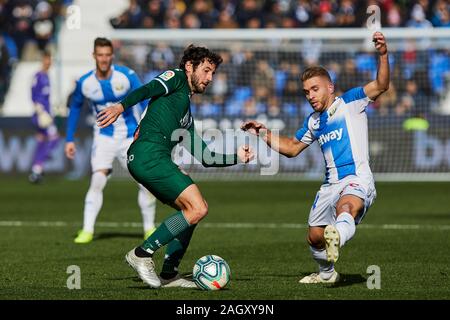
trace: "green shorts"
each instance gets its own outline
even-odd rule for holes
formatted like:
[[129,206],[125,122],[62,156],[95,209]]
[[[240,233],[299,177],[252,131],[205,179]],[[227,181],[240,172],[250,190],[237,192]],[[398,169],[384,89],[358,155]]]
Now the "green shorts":
[[181,172],[177,165],[171,160],[171,151],[168,146],[140,139],[134,142],[128,150],[128,158],[127,163],[129,171],[135,180],[141,184],[146,188],[157,198],[164,203],[172,204],[178,197],[189,185],[194,184],[193,180],[187,175]]

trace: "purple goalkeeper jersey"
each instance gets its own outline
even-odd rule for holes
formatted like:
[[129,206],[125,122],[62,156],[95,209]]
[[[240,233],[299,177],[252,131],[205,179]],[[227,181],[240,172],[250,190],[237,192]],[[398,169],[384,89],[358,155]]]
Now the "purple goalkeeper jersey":
[[32,88],[32,99],[33,103],[38,103],[44,106],[46,111],[51,114],[50,105],[50,83],[49,78],[47,72],[40,71],[35,74],[33,81]]

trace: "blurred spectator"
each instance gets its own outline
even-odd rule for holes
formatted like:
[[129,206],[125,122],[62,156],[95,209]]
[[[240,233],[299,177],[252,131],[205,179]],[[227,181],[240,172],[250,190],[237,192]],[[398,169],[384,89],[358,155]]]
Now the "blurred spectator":
[[316,13],[316,17],[314,22],[315,26],[319,27],[329,27],[333,26],[336,22],[336,17],[335,12],[333,9],[334,2],[327,0],[321,0],[318,5],[317,8]]
[[268,101],[267,104],[267,115],[272,118],[276,118],[281,116],[281,109],[279,99],[275,96],[271,96]]
[[427,101],[426,97],[423,92],[419,88],[417,84],[416,80],[412,79],[406,81],[404,92],[395,108],[395,114],[398,116],[402,116],[404,115],[409,116],[413,114],[420,113],[427,113]]
[[141,27],[144,17],[144,13],[141,8],[137,0],[129,0],[129,6],[126,11],[123,12],[119,17],[110,19],[111,25],[115,28],[137,28]]
[[305,27],[310,25],[313,19],[313,15],[311,6],[308,0],[298,0],[294,8],[294,15],[296,20],[299,27]]
[[434,27],[450,27],[450,4],[445,0],[438,0],[435,5],[434,7],[433,14],[431,21]]
[[144,21],[148,21],[147,22],[143,24],[152,24],[152,27],[158,28],[162,28],[163,27],[164,19],[165,9],[162,4],[162,0],[150,0],[147,4],[144,14]]
[[33,26],[34,36],[37,42],[38,47],[42,53],[47,49],[48,43],[52,40],[55,30],[55,23],[53,19],[52,14],[53,14],[51,5],[44,1],[40,1],[37,5],[35,9],[35,17],[33,21]]
[[242,116],[247,119],[250,118],[255,118],[260,114],[265,113],[266,109],[265,105],[263,103],[259,102],[258,102],[256,98],[252,96],[247,99],[244,103],[243,111],[242,112]]
[[212,89],[211,89],[214,96],[219,96],[223,97],[227,95],[228,89],[228,79],[227,74],[220,71],[216,74],[213,84],[212,82]]
[[336,82],[339,86],[339,89],[344,92],[347,90],[361,85],[361,83],[364,83],[364,77],[356,67],[355,61],[349,58],[345,60],[343,68]]
[[196,29],[201,27],[201,23],[199,18],[195,14],[191,13],[186,13],[182,18],[182,27],[188,29]]
[[214,24],[216,18],[213,9],[213,5],[212,0],[193,0],[188,10],[198,21],[200,28],[212,28]]
[[356,27],[355,11],[354,2],[353,0],[342,0],[339,8],[337,14],[336,22],[339,27]]
[[431,28],[433,27],[432,23],[428,20],[426,18],[425,8],[420,4],[418,3],[413,6],[411,13],[410,19],[406,24],[407,27],[416,28]]
[[33,32],[32,27],[33,12],[33,8],[31,0],[19,0],[12,2],[8,2],[7,5],[10,5],[8,14],[10,20],[8,24],[9,33],[14,40],[17,47],[18,53],[19,58],[22,57],[23,50],[25,45],[28,40],[32,39]]
[[388,27],[400,27],[402,22],[402,18],[400,10],[400,8],[397,4],[393,3],[388,10],[386,24],[387,22]]
[[227,29],[229,29],[238,28],[239,26],[235,20],[234,21],[233,17],[228,10],[222,10],[219,14],[217,23],[214,24],[214,28]]
[[393,115],[392,114],[392,110],[396,107],[397,99],[397,90],[393,83],[391,82],[390,81],[389,88],[386,92],[385,92],[376,100],[375,105],[378,111],[378,115],[383,116]]
[[[236,10],[236,17],[240,28],[244,28],[248,27],[249,21],[253,19],[253,21],[259,20],[262,15],[262,13],[260,5],[256,0],[245,0],[241,1],[237,9]],[[252,25],[255,25],[255,22],[252,22]]]

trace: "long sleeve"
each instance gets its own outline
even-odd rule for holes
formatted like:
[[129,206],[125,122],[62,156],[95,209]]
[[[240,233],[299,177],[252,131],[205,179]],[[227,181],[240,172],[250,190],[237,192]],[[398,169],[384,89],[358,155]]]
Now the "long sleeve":
[[220,154],[210,150],[203,139],[196,133],[195,126],[192,124],[189,130],[190,141],[184,144],[190,153],[205,167],[226,167],[234,165],[238,163],[238,159],[237,154]]
[[66,140],[68,142],[73,142],[79,117],[81,112],[81,108],[83,104],[84,98],[81,89],[81,85],[79,81],[77,81],[76,87],[71,100],[70,103],[68,121],[67,119]]
[[166,89],[159,81],[153,80],[148,83],[134,90],[127,95],[121,102],[124,108],[126,109],[139,103],[146,100],[160,96],[166,94]]
[[39,81],[39,76],[40,75],[36,74],[33,79],[33,81],[31,91],[31,95],[33,103],[39,103],[38,99],[39,95],[40,84]]
[[[136,90],[140,88],[142,85],[142,83],[135,71],[134,71],[130,69],[128,73],[128,78],[130,82],[131,88],[130,86],[130,91]],[[146,108],[148,103],[148,99],[144,99],[138,103],[140,108],[139,107],[139,111],[140,113],[144,112],[145,108]]]
[[121,102],[124,108],[126,109],[144,100],[149,99],[155,98],[163,95],[167,95],[177,90],[178,87],[182,84],[182,80],[178,77],[175,76],[175,72],[172,70],[167,70],[156,77],[151,81],[128,94]]

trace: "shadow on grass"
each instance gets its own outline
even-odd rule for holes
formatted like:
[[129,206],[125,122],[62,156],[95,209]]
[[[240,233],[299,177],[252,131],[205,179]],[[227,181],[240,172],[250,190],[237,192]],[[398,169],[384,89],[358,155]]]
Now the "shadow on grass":
[[368,280],[360,274],[341,274],[340,277],[340,281],[329,287],[334,288],[349,286],[360,283],[364,283]]
[[143,240],[143,234],[141,233],[136,233],[116,232],[110,232],[108,233],[100,233],[95,236],[94,240],[105,240],[113,238],[134,238],[132,239],[138,238],[142,240]]

